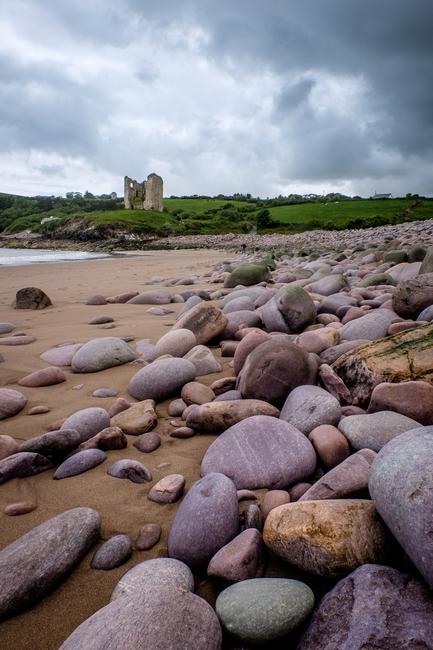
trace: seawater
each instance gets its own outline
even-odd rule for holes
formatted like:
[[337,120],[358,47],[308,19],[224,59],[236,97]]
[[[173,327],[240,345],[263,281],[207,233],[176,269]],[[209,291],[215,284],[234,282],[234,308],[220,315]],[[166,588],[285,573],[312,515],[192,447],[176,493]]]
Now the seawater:
[[110,257],[108,254],[98,253],[94,253],[83,251],[50,250],[38,249],[18,249],[0,248],[0,266],[13,266],[42,263],[85,260]]

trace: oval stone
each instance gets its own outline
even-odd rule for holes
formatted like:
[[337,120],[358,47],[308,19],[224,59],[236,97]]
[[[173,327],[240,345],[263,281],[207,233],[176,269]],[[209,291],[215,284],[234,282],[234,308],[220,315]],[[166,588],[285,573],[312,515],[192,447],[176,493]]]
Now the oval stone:
[[86,373],[97,372],[112,367],[118,366],[133,361],[136,357],[135,353],[126,342],[119,338],[111,337],[104,337],[91,340],[84,344],[73,356],[71,365],[73,372],[80,373]]
[[155,558],[138,564],[124,574],[117,584],[111,596],[111,601],[115,600],[119,597],[128,596],[142,589],[163,586],[192,592],[194,589],[194,578],[192,573],[188,566],[184,563],[172,558]]
[[131,459],[121,459],[108,468],[107,473],[111,476],[122,479],[127,479],[135,483],[141,483],[152,480],[152,474],[143,464],[138,461]]
[[26,387],[41,387],[54,385],[66,381],[66,376],[60,368],[56,367],[47,367],[49,368],[44,368],[27,375],[18,381],[19,385]]
[[317,426],[326,424],[333,425],[337,424],[341,416],[341,408],[340,404],[336,398],[326,391],[318,386],[306,385],[308,386],[299,386],[292,391],[288,396],[281,411],[280,418],[292,425],[302,432],[307,435]]
[[19,412],[23,409],[27,402],[27,398],[23,394],[18,391],[11,389],[4,388],[0,388],[0,420],[13,416]]
[[91,565],[92,569],[106,570],[110,570],[119,566],[128,560],[132,553],[132,542],[129,536],[124,534],[120,534],[112,537],[101,545],[92,558]]
[[86,449],[71,456],[62,463],[57,469],[53,477],[55,479],[62,479],[83,473],[97,466],[106,460],[107,456],[104,452],[99,449]]
[[377,452],[387,443],[393,438],[406,431],[419,427],[419,423],[412,419],[400,414],[389,411],[381,411],[371,414],[353,415],[343,418],[338,425],[340,429],[354,449],[358,449],[368,448]]
[[156,361],[141,369],[133,376],[129,383],[128,392],[131,396],[139,400],[153,399],[155,402],[159,402],[169,397],[181,389],[184,384],[193,380],[196,374],[196,367],[189,361],[182,358],[172,358]]
[[106,428],[110,427],[110,417],[105,409],[98,407],[90,407],[78,411],[74,413],[65,420],[61,426],[61,430],[70,429],[77,431],[81,434],[81,442],[84,442]]

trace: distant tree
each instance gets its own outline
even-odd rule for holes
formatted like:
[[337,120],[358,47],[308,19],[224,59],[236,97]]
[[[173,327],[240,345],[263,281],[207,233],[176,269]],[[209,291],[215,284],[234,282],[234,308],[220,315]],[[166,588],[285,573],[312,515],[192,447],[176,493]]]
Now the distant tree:
[[269,210],[265,209],[261,209],[257,214],[257,226],[259,229],[263,229],[271,227],[273,222]]

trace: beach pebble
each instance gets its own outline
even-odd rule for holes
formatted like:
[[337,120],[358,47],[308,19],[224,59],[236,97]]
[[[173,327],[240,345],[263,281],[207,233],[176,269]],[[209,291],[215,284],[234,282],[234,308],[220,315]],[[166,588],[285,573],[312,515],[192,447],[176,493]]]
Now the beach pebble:
[[392,533],[425,579],[429,586],[433,588],[433,545],[432,524],[433,484],[431,479],[433,467],[433,427],[421,427],[401,434],[384,446],[373,463],[369,480],[369,490],[374,503],[379,513]]
[[238,375],[242,368],[249,353],[262,343],[270,339],[270,335],[267,333],[260,330],[251,331],[251,332],[241,340],[236,348],[234,355],[234,370],[236,375]]
[[18,346],[25,345],[35,342],[36,338],[30,335],[14,335],[12,336],[0,338],[0,345],[11,346]]
[[157,449],[161,444],[161,437],[154,431],[150,431],[138,436],[134,442],[133,446],[143,453],[150,453]]
[[35,287],[25,287],[16,292],[15,309],[28,309],[37,310],[45,308],[52,305],[50,298],[46,295],[44,291]]
[[131,459],[122,459],[117,461],[108,468],[107,472],[110,476],[122,479],[127,479],[135,483],[142,483],[152,480],[152,474],[143,464],[138,461]]
[[239,530],[239,518],[236,488],[233,482],[224,475],[217,473],[210,473],[192,486],[176,511],[169,535],[168,542],[169,556],[182,561],[195,569],[206,568],[210,560],[216,552],[236,536]]
[[72,359],[76,352],[82,347],[83,343],[79,343],[75,344],[68,344],[60,346],[54,347],[40,355],[40,358],[53,366],[64,367],[70,366],[72,362]]
[[236,384],[236,377],[225,377],[216,380],[209,386],[214,392],[217,396],[223,393],[234,389]]
[[278,506],[286,504],[291,501],[289,493],[285,490],[268,490],[264,496],[262,506],[262,512],[263,520],[265,520],[271,510]]
[[79,445],[79,449],[100,449],[104,451],[127,448],[127,439],[122,430],[119,427],[111,426],[104,429],[94,436]]
[[216,401],[198,406],[190,411],[186,418],[186,426],[191,428],[195,431],[202,433],[220,433],[237,423],[253,416],[266,416],[278,418],[279,414],[278,409],[264,401],[251,399],[240,399],[242,400]]
[[270,512],[266,520],[264,530],[264,540],[269,549],[290,564],[306,572],[319,576],[333,577],[354,569],[362,564],[380,562],[386,555],[386,531],[378,515],[372,502],[367,500],[336,499],[319,501],[300,501],[281,506]]
[[184,314],[180,318],[173,327],[173,330],[186,328],[190,330],[195,334],[197,343],[199,345],[207,343],[218,336],[223,333],[227,325],[228,320],[221,310],[216,307],[205,302],[201,302],[190,309]]
[[71,366],[73,372],[80,373],[86,373],[97,372],[109,368],[124,364],[134,360],[136,355],[129,345],[119,338],[111,337],[104,337],[91,340],[84,344],[73,356]]
[[172,330],[168,332],[157,341],[155,348],[155,356],[158,357],[167,354],[169,354],[174,357],[182,357],[194,347],[197,343],[195,335],[188,329],[178,329],[176,330]]
[[197,376],[202,376],[222,371],[222,366],[214,356],[211,350],[207,347],[203,345],[199,345],[194,347],[186,354],[184,358],[190,361],[195,367]]
[[181,397],[184,402],[188,405],[193,404],[205,404],[215,399],[215,394],[212,389],[205,385],[198,382],[189,382],[183,386],[181,393]]
[[416,277],[405,282],[401,282],[397,287],[392,299],[392,305],[395,312],[404,319],[412,318],[416,319],[422,311],[433,304],[433,273],[424,273]]
[[172,475],[165,476],[154,485],[153,485],[148,494],[148,499],[157,503],[165,504],[168,503],[174,503],[182,496],[185,484],[185,478],[179,474],[170,474]]
[[64,512],[46,521],[30,531],[0,551],[0,582],[2,586],[0,593],[0,619],[10,616],[39,601],[73,569],[99,538],[100,530],[100,514],[92,508],[78,507]]
[[368,408],[368,413],[372,413],[380,411],[391,411],[396,412],[411,418],[423,425],[429,425],[433,424],[433,384],[423,381],[409,381],[400,383],[383,383],[376,385],[373,390]]
[[188,360],[181,358],[170,358],[154,362],[139,370],[132,378],[129,383],[128,392],[131,396],[138,400],[152,399],[157,403],[169,397],[181,389],[186,383],[195,379],[196,373],[195,366]]
[[299,497],[299,501],[308,500],[338,499],[351,498],[361,497],[368,498],[368,482],[372,464],[377,454],[373,451],[369,449],[362,449],[348,457],[322,476]]
[[283,637],[300,625],[310,614],[314,605],[314,595],[310,588],[302,582],[281,578],[256,578],[237,583],[224,590],[218,597],[216,604],[216,612],[225,630],[244,644],[261,645],[269,644]]
[[240,392],[236,390],[231,390],[224,393],[222,393],[215,397],[215,402],[224,401],[242,400],[242,396]]
[[264,545],[261,533],[254,528],[249,528],[238,535],[230,542],[219,550],[212,558],[208,566],[207,571],[208,576],[216,578],[228,582],[235,582],[263,576],[265,571],[266,557],[266,549]]
[[207,602],[190,592],[173,587],[162,586],[141,589],[111,602],[82,623],[62,645],[59,650],[76,650],[82,648],[97,650],[112,648],[127,648],[131,650],[139,650],[144,647],[151,649],[163,648],[220,650],[222,641],[221,629],[217,618],[213,610]]
[[19,446],[18,442],[12,437],[8,435],[4,434],[0,434],[0,460],[1,460],[18,452]]
[[127,302],[131,299],[138,295],[138,291],[129,291],[131,292],[126,292],[112,296],[106,298],[106,303],[113,304],[123,304]]
[[338,426],[340,430],[345,436],[354,449],[359,449],[368,448],[377,452],[388,442],[393,438],[406,431],[419,427],[421,425],[414,420],[403,415],[390,411],[381,411],[369,414],[355,415],[342,418]]
[[22,452],[21,451],[8,456],[0,461],[0,484],[7,482],[9,480],[16,478],[22,478],[38,474],[52,467],[50,460],[39,454],[31,452]]
[[286,400],[281,411],[280,418],[292,425],[302,432],[307,435],[315,428],[320,425],[328,424],[333,425],[337,424],[341,416],[341,408],[338,400],[323,389],[317,386],[303,385],[295,388],[291,391]]
[[186,439],[194,436],[196,432],[192,429],[188,427],[184,426],[185,427],[179,427],[174,430],[169,434],[171,438]]
[[299,500],[305,492],[311,488],[311,483],[302,482],[297,483],[289,489],[290,502],[295,502]]
[[257,495],[251,490],[241,489],[243,490],[237,490],[237,493],[238,501],[251,500],[257,500]]
[[345,648],[352,650],[363,650],[368,647],[386,650],[425,648],[431,648],[433,636],[433,606],[431,598],[424,585],[416,579],[393,568],[376,564],[368,564],[358,568],[337,583],[333,589],[326,594],[315,611],[308,627],[297,646],[298,650],[337,650]]
[[16,330],[16,325],[13,325],[15,324],[4,322],[6,323],[0,323],[0,334],[6,334],[12,332],[15,328]]
[[127,400],[123,398],[117,398],[108,410],[109,417],[111,418],[118,414],[119,413],[129,408],[129,407],[133,404]]
[[316,455],[312,445],[305,435],[288,423],[273,417],[260,415],[248,418],[234,425],[221,434],[210,446],[205,453],[201,466],[202,476],[214,472],[219,472],[231,478],[238,489],[271,488],[285,488],[311,475],[316,467]]
[[249,529],[256,529],[259,531],[261,531],[263,527],[263,519],[259,505],[257,503],[253,503],[248,505],[244,510],[241,517],[242,526],[242,530]]
[[30,411],[26,414],[31,415],[38,415],[47,413],[51,410],[48,406],[44,405],[37,405],[28,410]]
[[152,343],[151,343],[149,339],[143,339],[136,342],[136,351],[144,361],[151,362],[158,356],[156,353],[156,346]]
[[49,458],[56,458],[64,456],[73,450],[80,444],[81,438],[81,434],[77,431],[73,429],[65,429],[67,428],[48,432],[27,440],[22,443],[20,447],[20,451],[39,453]]
[[117,392],[115,389],[109,388],[100,388],[93,391],[92,396],[100,398],[106,398],[113,397],[117,396]]
[[227,321],[228,321],[225,329],[223,333],[224,338],[229,339],[233,338],[236,332],[240,329],[246,327],[260,327],[262,323],[261,317],[257,311],[242,310],[240,311],[236,311],[226,314]]
[[110,417],[105,409],[98,407],[91,407],[82,409],[74,413],[65,420],[61,426],[61,430],[70,429],[78,431],[81,435],[81,442],[84,442],[106,428],[110,426]]
[[106,460],[107,456],[104,452],[99,449],[94,448],[80,451],[66,459],[56,470],[53,476],[54,479],[62,479],[81,474],[97,466]]
[[155,411],[155,402],[151,399],[147,399],[133,404],[126,410],[122,411],[111,419],[111,425],[120,427],[125,434],[134,435],[139,435],[147,432],[154,428],[158,421],[157,415]]
[[91,566],[93,569],[104,570],[110,570],[124,564],[130,557],[132,553],[132,542],[129,536],[125,534],[119,534],[112,537],[102,544],[102,545],[95,553],[91,561]]
[[162,289],[155,290],[138,294],[127,301],[127,304],[169,304],[171,301],[171,295],[169,291]]
[[66,375],[59,367],[49,367],[48,368],[44,368],[27,375],[18,381],[18,385],[26,387],[41,387],[54,385],[66,381]]
[[328,392],[331,395],[342,405],[350,405],[352,402],[352,396],[350,391],[342,380],[333,369],[332,367],[322,362],[319,369],[319,377],[324,387]]
[[248,356],[239,375],[237,386],[244,398],[250,398],[264,400],[278,407],[282,406],[291,390],[299,386],[313,383],[317,373],[317,364],[308,353],[294,344],[289,342],[285,336],[277,335],[256,347]]
[[246,262],[239,265],[228,275],[224,283],[224,288],[232,288],[238,285],[248,286],[255,285],[261,282],[269,279],[270,275],[268,268],[266,264],[257,262],[251,263]]
[[[194,578],[188,566],[184,563],[172,558],[156,558],[141,562],[126,572],[118,582],[111,596],[111,602],[121,597],[128,596],[144,589],[159,587],[167,587],[184,591],[192,592],[194,589]],[[159,526],[154,524],[147,524],[150,526]]]
[[135,543],[135,548],[140,551],[149,550],[155,546],[160,539],[162,533],[162,529],[160,524],[154,523],[148,523],[141,526],[137,539]]
[[299,332],[309,325],[313,323],[316,317],[316,308],[314,303],[307,291],[299,286],[283,286],[278,292],[274,299],[277,307],[288,326],[291,332]]
[[98,325],[115,322],[113,318],[107,315],[99,315],[88,321],[88,324],[93,325]]
[[29,513],[33,511],[37,508],[36,504],[32,502],[20,501],[21,502],[16,502],[9,504],[5,507],[3,511],[5,515],[12,516],[18,516]]
[[308,438],[312,443],[319,458],[322,464],[328,469],[340,464],[349,456],[350,450],[348,442],[344,435],[334,426],[326,424],[315,428],[309,433]]
[[344,325],[340,331],[342,340],[351,340],[366,339],[370,341],[374,341],[386,337],[389,325],[398,317],[396,313],[388,309],[376,309],[359,318],[351,321]]
[[172,417],[176,417],[181,416],[187,405],[181,398],[171,401],[168,407],[168,415]]

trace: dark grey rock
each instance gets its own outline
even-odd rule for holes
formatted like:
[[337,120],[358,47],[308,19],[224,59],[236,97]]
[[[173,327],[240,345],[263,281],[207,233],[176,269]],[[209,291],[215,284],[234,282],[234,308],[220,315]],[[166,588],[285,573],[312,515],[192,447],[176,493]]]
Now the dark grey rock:
[[100,533],[100,517],[98,512],[90,508],[79,507],[64,512],[46,521],[15,541],[0,552],[0,582],[2,586],[0,593],[0,619],[17,613],[42,599],[59,582],[65,577],[84,556],[97,540]]
[[39,453],[49,458],[57,458],[65,455],[77,447],[80,443],[82,439],[81,434],[77,431],[73,429],[61,429],[46,433],[23,442],[20,447],[20,451],[32,452]]
[[29,309],[36,310],[45,308],[52,305],[50,298],[41,289],[34,287],[27,287],[17,291],[16,295],[15,308],[18,309]]
[[14,478],[22,478],[34,475],[42,472],[52,467],[50,460],[39,454],[31,452],[21,452],[21,451],[6,457],[0,461],[0,484],[4,483]]
[[85,472],[97,466],[106,460],[107,456],[102,450],[96,448],[80,451],[66,459],[57,469],[53,477],[55,479],[62,479],[74,476]]
[[112,537],[108,540],[97,550],[92,559],[91,566],[93,569],[106,570],[110,570],[119,566],[126,562],[130,557],[132,553],[132,542],[129,536],[124,534],[120,534]]

